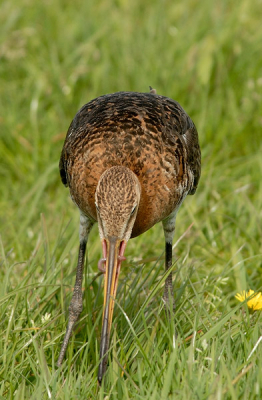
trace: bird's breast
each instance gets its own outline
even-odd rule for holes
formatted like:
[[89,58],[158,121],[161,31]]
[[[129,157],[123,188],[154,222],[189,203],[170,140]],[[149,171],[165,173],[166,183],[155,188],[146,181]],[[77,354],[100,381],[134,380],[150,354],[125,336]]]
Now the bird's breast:
[[78,152],[78,157],[74,157],[73,162],[69,163],[69,170],[70,180],[69,185],[72,198],[82,212],[91,217],[92,219],[97,220],[95,202],[95,192],[99,180],[104,171],[114,166],[121,165],[126,167],[133,171],[137,176],[141,186],[141,197],[137,216],[132,233],[132,237],[137,236],[146,231],[156,223],[167,217],[178,205],[191,184],[191,177],[189,172],[183,163],[184,155],[174,151],[162,150],[162,145],[159,141],[155,143],[149,140],[139,140],[135,138],[127,140],[121,140],[119,146],[115,141],[108,139],[105,145],[102,141],[97,141],[80,152]]

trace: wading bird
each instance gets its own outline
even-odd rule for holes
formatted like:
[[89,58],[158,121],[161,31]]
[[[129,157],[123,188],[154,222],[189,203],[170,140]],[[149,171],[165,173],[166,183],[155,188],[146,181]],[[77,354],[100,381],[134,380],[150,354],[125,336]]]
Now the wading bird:
[[[69,309],[69,321],[57,364],[61,366],[73,328],[82,310],[82,281],[85,251],[89,233],[94,223],[98,222],[99,233],[102,244],[103,257],[98,264],[99,269],[105,272],[103,318],[100,351],[100,362],[97,381],[101,382],[107,366],[110,332],[121,262],[125,259],[124,253],[128,240],[145,232],[158,222],[162,221],[165,238],[165,266],[168,271],[172,264],[172,241],[174,237],[176,214],[186,195],[195,193],[199,181],[201,166],[201,155],[198,140],[198,134],[193,122],[177,102],[157,94],[155,90],[150,88],[150,93],[120,92],[99,97],[84,105],[76,115],[69,128],[62,151],[60,162],[60,173],[63,184],[69,187],[72,199],[80,211],[80,243],[75,286]],[[172,278],[171,272],[165,281],[164,298],[166,303],[173,297]]]

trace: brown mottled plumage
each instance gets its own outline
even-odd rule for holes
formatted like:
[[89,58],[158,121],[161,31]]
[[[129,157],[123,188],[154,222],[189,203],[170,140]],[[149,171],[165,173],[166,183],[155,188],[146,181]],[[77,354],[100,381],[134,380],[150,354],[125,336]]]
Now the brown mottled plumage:
[[[73,327],[82,309],[82,295],[81,290],[84,255],[89,232],[94,223],[98,221],[104,256],[99,265],[106,263],[104,270],[106,274],[103,325],[100,354],[101,360],[98,379],[100,383],[106,369],[110,330],[119,271],[126,244],[130,237],[136,237],[150,228],[159,221],[163,221],[166,244],[166,269],[170,268],[172,261],[172,240],[174,235],[176,212],[187,194],[194,194],[199,181],[201,157],[197,131],[192,121],[178,103],[151,90],[151,93],[120,92],[99,97],[84,105],[76,115],[69,128],[60,159],[60,171],[62,182],[69,187],[72,199],[80,209],[80,247],[75,288],[69,311],[69,323],[57,365],[61,365]],[[164,298],[168,303],[169,295],[173,297],[171,273],[166,280]]]

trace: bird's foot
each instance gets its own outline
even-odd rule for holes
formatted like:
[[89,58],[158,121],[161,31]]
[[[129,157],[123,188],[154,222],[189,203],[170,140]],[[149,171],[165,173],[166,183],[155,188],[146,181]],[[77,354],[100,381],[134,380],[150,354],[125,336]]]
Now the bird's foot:
[[165,288],[165,290],[163,298],[162,297],[166,311],[170,314],[171,312],[174,313],[175,311],[175,301],[173,291],[173,289]]
[[[101,258],[98,262],[98,269],[103,273],[107,272],[106,271],[106,267],[105,266],[106,262],[106,258]],[[121,262],[126,260],[126,257],[125,257],[121,255],[120,256],[119,254],[118,259],[120,262],[121,264]],[[118,269],[119,271],[120,266],[119,264]]]
[[101,258],[98,262],[98,269],[103,273],[107,272],[106,271],[105,262],[106,264],[106,258]]

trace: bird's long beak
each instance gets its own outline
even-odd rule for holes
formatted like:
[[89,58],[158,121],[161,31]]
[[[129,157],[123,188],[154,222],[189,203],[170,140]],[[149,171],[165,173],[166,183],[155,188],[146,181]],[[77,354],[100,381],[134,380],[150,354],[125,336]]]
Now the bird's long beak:
[[110,333],[112,321],[114,306],[114,302],[116,294],[121,263],[124,259],[124,251],[126,246],[126,242],[120,240],[116,237],[109,237],[103,244],[103,250],[106,246],[106,255],[104,254],[106,261],[105,279],[104,288],[104,297],[103,320],[101,339],[100,350],[100,362],[98,374],[98,380],[100,384],[107,367]]

